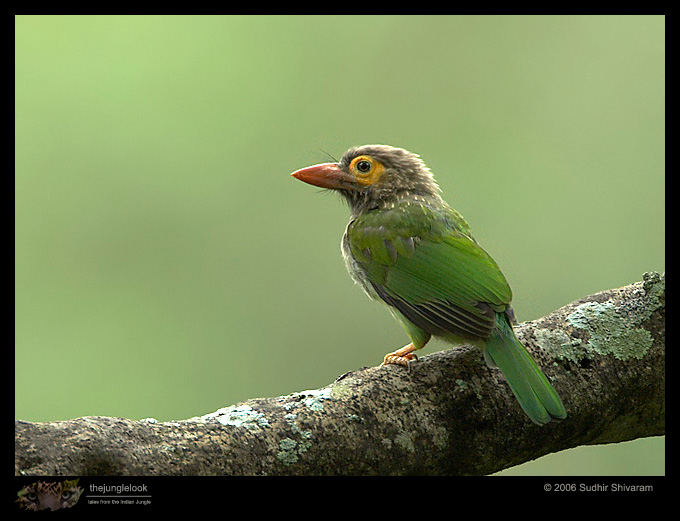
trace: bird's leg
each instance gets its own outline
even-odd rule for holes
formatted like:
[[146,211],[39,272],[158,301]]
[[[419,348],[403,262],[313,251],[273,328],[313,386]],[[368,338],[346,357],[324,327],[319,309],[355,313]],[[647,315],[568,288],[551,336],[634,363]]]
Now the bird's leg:
[[385,365],[394,364],[409,367],[409,362],[413,360],[419,358],[413,353],[417,348],[411,343],[402,348],[390,353],[386,354],[383,363],[380,365]]

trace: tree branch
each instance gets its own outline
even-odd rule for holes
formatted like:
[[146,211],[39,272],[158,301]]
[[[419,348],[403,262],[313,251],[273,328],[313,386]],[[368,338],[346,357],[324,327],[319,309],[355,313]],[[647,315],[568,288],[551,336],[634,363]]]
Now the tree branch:
[[535,321],[520,324],[515,330],[561,395],[569,415],[566,420],[539,428],[523,414],[499,372],[486,367],[481,353],[468,345],[424,356],[408,370],[395,366],[365,368],[345,374],[324,388],[279,397],[254,399],[199,417],[169,422],[96,417],[46,423],[16,422],[15,471],[17,475],[361,475],[388,474],[485,475],[547,454],[580,445],[616,442],[665,434],[665,275],[647,273],[642,282],[585,297]]

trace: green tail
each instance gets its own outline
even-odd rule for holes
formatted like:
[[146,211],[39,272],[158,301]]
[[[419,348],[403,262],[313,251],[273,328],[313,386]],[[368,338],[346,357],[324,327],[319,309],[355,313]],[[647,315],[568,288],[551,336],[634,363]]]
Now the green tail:
[[486,343],[486,354],[503,373],[513,393],[519,402],[522,408],[532,421],[540,425],[546,424],[552,419],[562,419],[567,417],[566,411],[559,396],[539,367],[534,361],[526,349],[516,337],[505,315],[499,314],[497,320],[497,328],[494,334]]

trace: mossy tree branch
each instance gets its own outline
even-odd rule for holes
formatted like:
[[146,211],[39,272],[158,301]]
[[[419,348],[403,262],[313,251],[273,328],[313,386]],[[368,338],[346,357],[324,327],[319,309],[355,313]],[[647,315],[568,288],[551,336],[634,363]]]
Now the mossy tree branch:
[[591,295],[568,305],[540,319],[517,325],[517,333],[561,394],[569,415],[565,421],[537,427],[524,415],[498,371],[487,368],[479,351],[466,346],[424,356],[408,371],[396,366],[364,368],[344,375],[326,387],[285,396],[254,399],[199,417],[173,422],[96,417],[46,423],[16,422],[15,472],[20,475],[272,475],[389,474],[484,475],[557,451],[581,445],[617,442],[665,434],[665,277],[651,272],[641,282]]

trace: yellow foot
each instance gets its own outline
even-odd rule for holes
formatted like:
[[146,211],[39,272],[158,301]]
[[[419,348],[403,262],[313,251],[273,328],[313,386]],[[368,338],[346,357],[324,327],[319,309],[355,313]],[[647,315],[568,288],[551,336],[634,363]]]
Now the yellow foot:
[[380,365],[385,365],[394,364],[409,367],[409,362],[413,360],[419,358],[412,352],[417,349],[412,343],[400,349],[385,355],[383,363]]

